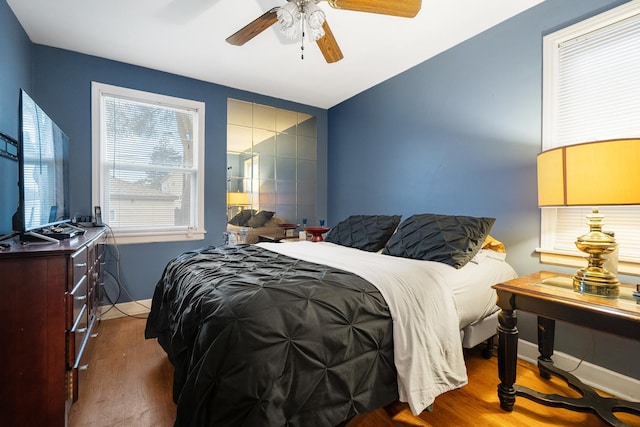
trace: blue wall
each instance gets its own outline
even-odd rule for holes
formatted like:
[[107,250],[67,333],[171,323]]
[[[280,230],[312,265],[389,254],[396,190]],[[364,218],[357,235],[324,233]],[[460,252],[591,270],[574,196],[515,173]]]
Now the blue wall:
[[[521,276],[543,269],[571,273],[576,270],[540,264],[535,250],[539,244],[540,211],[537,205],[536,156],[541,149],[542,59],[542,36],[625,2],[606,0],[547,0],[541,4],[401,74],[330,109],[329,122],[328,224],[333,225],[350,214],[371,213],[412,215],[426,212],[496,217],[496,221],[491,234],[506,244],[509,261]],[[640,368],[635,361],[640,357],[640,346],[635,342],[557,324],[558,349],[639,379]],[[522,338],[536,342],[535,317],[521,313],[519,326]]]
[[[303,112],[316,116],[318,131],[318,158],[317,217],[326,217],[327,110],[320,109],[140,67],[31,43],[4,0],[0,1],[0,52],[5,62],[0,83],[0,131],[16,137],[18,129],[18,96],[20,87],[27,89],[37,102],[70,137],[70,171],[72,184],[71,213],[91,213],[91,81],[202,101],[206,103],[205,188],[205,225],[208,235],[205,241],[128,245],[119,246],[120,278],[135,300],[150,298],[154,287],[167,261],[186,250],[212,244],[220,244],[226,225],[226,110],[228,97]],[[17,203],[17,164],[0,158],[3,179],[0,194],[0,232],[11,231],[11,216],[15,211]],[[111,263],[111,271],[115,272],[115,265]],[[130,300],[124,294],[121,301]]]
[[491,234],[507,243],[510,261],[521,275],[539,270],[538,257],[533,254],[539,239],[539,210],[537,206],[536,157],[541,148],[542,36],[602,9],[605,5],[625,3],[620,1],[590,0],[548,0],[543,3],[393,78],[330,109],[329,158],[329,223],[334,224],[347,215],[357,213],[388,213],[408,215],[425,212],[490,216],[497,218]]
[[[71,204],[72,212],[91,213],[91,81],[201,101],[206,104],[205,153],[205,226],[208,233],[205,241],[128,245],[120,247],[120,277],[134,299],[145,299],[151,297],[154,285],[159,278],[167,261],[186,250],[211,244],[221,244],[223,232],[226,226],[226,120],[227,98],[235,98],[302,112],[315,115],[318,120],[319,165],[326,165],[327,111],[320,109],[266,97],[218,85],[122,63],[44,46],[35,45],[33,49],[34,73],[33,86],[37,101],[67,133],[71,141],[70,170],[73,190]],[[326,195],[326,166],[319,167],[319,194]],[[325,198],[318,198],[319,214],[327,209]]]
[[[29,92],[31,88],[31,44],[26,34],[5,1],[0,0],[0,58],[2,58],[2,65],[0,69],[0,132],[17,139],[18,135],[18,109],[19,89],[23,88]],[[2,184],[0,188],[0,235],[4,235],[12,231],[11,218],[17,207],[18,199],[18,171],[17,162],[0,156],[0,180]]]

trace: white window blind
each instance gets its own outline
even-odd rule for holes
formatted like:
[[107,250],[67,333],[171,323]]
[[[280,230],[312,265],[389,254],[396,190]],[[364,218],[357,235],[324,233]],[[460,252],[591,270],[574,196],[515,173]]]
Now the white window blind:
[[[640,137],[640,39],[640,2],[634,1],[545,37],[544,44],[544,76],[543,149],[598,140]],[[591,209],[563,208],[543,208],[542,213],[541,250],[580,254],[574,244],[577,237],[587,232],[586,216]],[[640,207],[600,207],[600,212],[605,215],[604,231],[613,231],[619,246],[619,256],[621,260],[640,263]]]
[[104,222],[121,238],[128,238],[135,242],[177,240],[203,234],[202,213],[202,166],[204,105],[198,102],[180,99],[94,83],[94,125],[98,127],[94,134],[94,201],[102,207]]

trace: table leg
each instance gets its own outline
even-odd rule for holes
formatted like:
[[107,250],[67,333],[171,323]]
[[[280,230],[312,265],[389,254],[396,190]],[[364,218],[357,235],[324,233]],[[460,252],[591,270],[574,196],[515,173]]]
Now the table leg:
[[[538,360],[541,361],[552,363],[552,357],[554,349],[555,325],[555,320],[539,316],[537,317],[538,328],[538,347],[539,353]],[[542,365],[538,364],[539,368],[540,377],[547,379],[551,379],[551,374],[542,368]]]
[[498,317],[499,321],[498,330],[498,364],[499,378],[501,382],[498,386],[498,396],[500,401],[500,405],[503,410],[511,412],[515,402],[516,392],[514,386],[516,376],[518,335],[516,314],[514,310],[504,310],[503,308]]

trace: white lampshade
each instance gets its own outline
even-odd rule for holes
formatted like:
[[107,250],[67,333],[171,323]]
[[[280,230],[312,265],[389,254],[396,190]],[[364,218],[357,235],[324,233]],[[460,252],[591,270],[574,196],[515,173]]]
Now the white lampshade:
[[301,21],[301,14],[298,9],[296,2],[286,2],[288,3],[278,8],[276,12],[277,18],[281,26],[282,33],[288,38],[292,40],[299,38],[301,27],[300,23]]
[[305,17],[307,25],[307,29],[310,40],[316,41],[325,35],[325,32],[323,28],[323,24],[325,21],[325,13],[316,4],[312,2],[308,2],[306,6]]

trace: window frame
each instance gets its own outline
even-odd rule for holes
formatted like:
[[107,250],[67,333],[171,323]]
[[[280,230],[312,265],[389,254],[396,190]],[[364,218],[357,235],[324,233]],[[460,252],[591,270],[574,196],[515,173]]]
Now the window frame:
[[[193,165],[195,177],[194,182],[196,188],[192,190],[192,204],[194,223],[187,226],[168,229],[133,229],[121,230],[117,228],[111,229],[113,239],[117,240],[119,244],[126,244],[181,241],[194,240],[204,240],[206,233],[204,219],[204,182],[205,114],[205,102],[191,100],[100,83],[95,81],[91,83],[92,101],[92,198],[93,206],[103,206],[106,195],[103,168],[104,151],[103,144],[105,133],[103,126],[103,97],[107,96],[125,99],[142,103],[194,111],[197,123],[194,123],[194,160]],[[108,218],[103,215],[103,222],[108,225]]]
[[[542,149],[547,150],[561,144],[554,144],[557,128],[557,108],[553,91],[557,88],[559,67],[559,47],[566,42],[619,23],[630,18],[640,19],[640,2],[633,1],[545,36],[543,40],[543,104]],[[541,208],[540,246],[537,250],[540,254],[540,261],[544,263],[575,267],[584,267],[584,262],[585,255],[576,248],[572,250],[559,250],[553,249],[555,239],[558,210],[564,208]],[[623,274],[640,275],[640,261],[634,257],[626,257],[621,253],[618,264],[618,271]],[[576,237],[589,231],[585,218],[584,228],[575,232]],[[640,207],[633,207],[632,209],[640,215]]]

